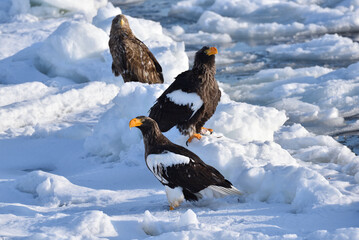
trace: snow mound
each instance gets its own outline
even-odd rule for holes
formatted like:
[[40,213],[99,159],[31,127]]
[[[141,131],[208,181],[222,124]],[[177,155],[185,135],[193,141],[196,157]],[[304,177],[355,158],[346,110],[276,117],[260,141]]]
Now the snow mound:
[[[108,155],[119,156],[122,152],[126,152],[130,146],[132,147],[136,145],[140,138],[140,134],[135,131],[130,131],[128,124],[131,119],[137,116],[144,115],[148,115],[149,110],[153,105],[156,100],[169,85],[150,85],[135,83],[126,83],[121,88],[117,96],[114,100],[115,106],[106,113],[95,127],[93,136],[86,139],[85,146],[88,151],[92,153],[104,156]],[[217,133],[222,134],[237,140],[246,141],[264,141],[273,139],[273,132],[277,130],[286,120],[285,112],[280,112],[272,108],[263,108],[234,102],[226,103],[227,96],[223,93],[222,100],[218,106],[215,114],[206,125],[211,128],[214,128]],[[177,128],[172,128],[175,133]],[[131,107],[127,104],[131,101]],[[253,123],[257,123],[253,128]],[[254,133],[251,131],[255,129]],[[177,139],[181,141],[184,139]]]
[[200,140],[199,144],[189,146],[189,149],[196,153],[202,160],[218,169],[225,177],[231,181],[234,186],[244,193],[248,201],[262,201],[274,203],[287,203],[292,205],[294,211],[304,211],[309,208],[317,206],[335,204],[346,201],[341,192],[330,184],[330,182],[317,172],[306,167],[293,157],[284,149],[279,145],[273,142],[259,142],[241,143],[222,137],[218,139],[207,137]]
[[88,188],[75,185],[64,177],[41,171],[33,171],[21,177],[16,180],[16,188],[22,192],[32,194],[42,205],[55,208],[61,206],[66,206],[74,204],[78,205],[92,202],[95,203],[100,203],[104,201],[114,201],[118,196],[115,192],[106,190],[95,190]]
[[178,224],[180,227],[191,226],[196,226],[200,223],[199,222],[197,218],[197,215],[190,209],[189,209],[182,215],[181,216],[178,222]]
[[359,239],[359,228],[339,228],[334,231],[335,232],[330,232],[326,230],[320,230],[313,233],[308,236],[308,239],[318,240],[323,239],[343,240]]
[[199,222],[197,218],[197,215],[190,209],[180,216],[180,218],[176,221],[162,221],[157,218],[151,214],[151,212],[147,210],[145,211],[143,221],[141,222],[141,226],[144,232],[148,235],[155,236],[160,235],[167,232],[177,232],[189,230],[198,229]]
[[[98,28],[95,27],[91,24],[83,22],[66,22],[59,26],[57,30],[44,41],[42,52],[45,52],[51,49],[55,50],[55,56],[64,60],[71,61],[81,60],[87,58],[94,58],[99,57],[100,53],[104,51],[107,47],[108,38],[106,34]],[[41,53],[39,57],[43,57],[47,60],[51,60],[47,54],[50,53]]]
[[[125,159],[128,157],[122,156],[127,150],[138,146],[142,147],[142,143],[138,144],[141,140],[140,133],[134,130],[130,131],[129,122],[132,118],[142,115],[147,115],[150,108],[154,103],[157,98],[169,85],[163,84],[155,84],[151,85],[132,82],[122,85],[116,97],[113,101],[115,105],[103,115],[94,129],[93,135],[87,138],[84,146],[90,153],[102,156],[112,156],[116,159],[121,156]],[[135,162],[131,158],[131,162]]]
[[14,55],[1,61],[0,64],[2,83],[18,83],[38,81],[46,83],[54,78],[59,77],[71,79],[73,82],[80,83],[91,81],[100,81],[115,82],[111,69],[110,55],[108,51],[108,37],[106,33],[100,29],[86,22],[70,21],[62,24],[45,40],[32,45],[26,48]]
[[217,107],[216,114],[208,121],[207,125],[219,132],[230,138],[242,141],[273,141],[273,133],[278,130],[280,126],[282,126],[287,119],[284,111],[278,111],[273,108],[263,108],[256,106],[243,103],[230,102],[225,104],[222,103]]
[[106,6],[102,7],[98,10],[97,14],[92,20],[92,24],[99,28],[103,29],[108,35],[110,34],[112,19],[119,14],[123,13],[122,12],[120,8],[116,7],[114,7],[112,3],[108,3]]
[[34,99],[43,97],[44,96],[54,92],[57,89],[50,87],[49,87],[42,83],[38,82],[34,82],[30,83],[26,83],[8,86],[6,85],[0,88],[0,107],[1,107],[12,104],[13,103],[25,101],[29,101]]
[[272,57],[283,59],[310,60],[310,61],[319,60],[333,60],[331,61],[354,59],[359,59],[359,44],[355,42],[348,38],[342,37],[336,34],[332,35],[327,34],[322,37],[308,41],[310,42],[291,44],[293,45],[283,44],[279,45],[268,48],[267,50],[270,54],[271,58]]
[[59,214],[54,216],[50,219],[43,223],[40,229],[39,233],[35,233],[31,236],[28,237],[31,239],[67,239],[70,235],[71,238],[86,239],[101,239],[105,237],[114,237],[118,236],[118,235],[111,221],[110,217],[101,211],[92,210],[94,211],[86,211],[72,215]]
[[43,44],[38,53],[37,65],[40,71],[51,77],[60,76],[71,78],[78,82],[96,81],[101,79],[105,70],[105,69],[99,71],[98,62],[104,62],[104,58],[102,54],[108,47],[108,37],[105,32],[100,29],[95,27],[91,24],[82,22],[66,22],[59,26],[57,30],[46,39]]
[[[4,95],[8,100],[10,105],[0,107],[0,134],[27,135],[32,135],[37,129],[46,128],[47,124],[61,123],[61,121],[69,120],[77,115],[100,106],[108,104],[117,94],[118,88],[114,85],[101,82],[94,82],[81,86],[77,86],[76,88],[59,90],[52,87],[47,87],[40,83],[36,82],[26,83],[22,85],[18,85],[19,88],[3,89],[8,90]],[[28,88],[25,90],[33,89],[32,96],[23,95],[23,98],[17,98],[18,90],[22,91],[23,87]]]

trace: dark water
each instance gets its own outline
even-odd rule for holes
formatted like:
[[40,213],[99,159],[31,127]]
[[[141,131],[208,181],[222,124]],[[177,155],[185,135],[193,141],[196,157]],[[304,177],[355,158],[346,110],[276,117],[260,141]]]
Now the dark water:
[[177,0],[172,1],[154,0],[149,0],[142,2],[130,4],[116,4],[115,0],[111,2],[113,2],[115,6],[119,6],[122,10],[123,14],[138,18],[142,18],[152,20],[158,22],[160,22],[163,27],[169,28],[175,25],[187,24],[191,24],[195,22],[180,20],[180,19],[168,16],[168,13],[172,5],[178,2]]

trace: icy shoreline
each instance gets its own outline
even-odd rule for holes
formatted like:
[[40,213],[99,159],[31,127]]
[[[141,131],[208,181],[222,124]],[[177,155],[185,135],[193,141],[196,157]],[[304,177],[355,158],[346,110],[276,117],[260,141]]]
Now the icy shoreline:
[[[0,3],[0,42],[4,44],[0,49],[0,191],[5,194],[0,194],[0,238],[11,239],[212,239],[359,239],[358,211],[359,201],[359,158],[348,148],[326,135],[321,135],[322,130],[331,131],[346,124],[348,130],[356,129],[358,121],[345,122],[345,117],[357,113],[359,78],[356,70],[358,63],[339,69],[324,67],[266,69],[246,78],[239,85],[221,84],[223,96],[215,114],[205,126],[215,129],[214,134],[192,142],[189,148],[209,164],[215,167],[245,194],[242,199],[228,198],[183,204],[177,211],[169,211],[163,187],[150,173],[144,163],[144,151],[140,131],[129,130],[128,123],[134,117],[146,114],[153,103],[177,74],[188,69],[189,62],[183,41],[196,40],[195,44],[204,44],[200,40],[217,43],[237,38],[234,33],[225,28],[213,35],[214,27],[208,32],[188,33],[186,28],[163,29],[160,23],[129,16],[130,25],[137,36],[147,44],[162,66],[165,77],[165,85],[152,85],[133,83],[123,83],[121,77],[115,78],[111,72],[111,58],[107,45],[109,27],[113,16],[123,11],[104,0],[78,1],[35,0],[24,6],[18,0],[7,0]],[[273,58],[321,58],[335,55],[335,61],[350,58],[355,59],[359,56],[357,43],[346,38],[331,34],[308,42],[265,48]],[[210,21],[238,21],[231,13],[233,9],[246,7],[247,17],[265,10],[267,6],[259,1],[201,1],[193,0],[173,5],[173,11],[198,12],[199,26],[206,30]],[[349,18],[357,15],[355,1],[345,1],[335,9],[326,10],[329,6],[312,7],[307,10],[304,6],[317,3],[307,0],[295,12],[306,16],[307,20],[324,10],[328,12],[328,18],[320,13],[318,22],[337,16],[336,27],[346,18],[341,14],[350,11]],[[234,64],[232,56],[255,58],[246,45],[239,43],[228,49],[220,49],[217,63],[220,68]],[[186,138],[173,129],[165,134],[172,141],[184,146]],[[300,1],[290,2],[277,0],[274,9],[298,6]],[[311,133],[307,129],[316,129],[318,134]],[[234,4],[226,13],[227,4]],[[353,3],[352,10],[345,2]],[[288,119],[294,124],[285,125]],[[236,74],[236,69],[227,69]]]

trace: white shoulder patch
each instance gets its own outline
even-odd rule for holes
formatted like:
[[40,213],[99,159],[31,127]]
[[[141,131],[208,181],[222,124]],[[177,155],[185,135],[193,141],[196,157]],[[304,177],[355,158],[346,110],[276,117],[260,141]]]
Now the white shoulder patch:
[[156,178],[163,184],[167,184],[168,182],[167,180],[163,178],[163,174],[165,174],[166,168],[175,165],[183,164],[187,164],[191,161],[190,158],[179,154],[177,154],[170,152],[164,152],[166,153],[158,154],[152,154],[148,155],[146,159],[146,163],[148,167],[153,173]]
[[150,169],[156,168],[158,165],[162,165],[163,167],[167,167],[180,164],[187,164],[190,162],[190,158],[179,154],[177,154],[170,152],[164,152],[166,153],[158,154],[152,154],[148,155],[146,160],[147,164]]
[[189,105],[194,112],[196,112],[203,104],[203,102],[199,95],[195,93],[190,93],[184,92],[181,90],[176,90],[166,95],[170,100],[178,105]]

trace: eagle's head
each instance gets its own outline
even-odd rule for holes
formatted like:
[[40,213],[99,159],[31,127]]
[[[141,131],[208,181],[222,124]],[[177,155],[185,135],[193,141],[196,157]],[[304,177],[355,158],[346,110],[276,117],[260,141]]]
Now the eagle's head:
[[133,118],[129,123],[129,128],[136,127],[140,129],[142,133],[145,146],[146,157],[147,156],[148,150],[151,146],[155,146],[162,143],[167,143],[170,141],[164,136],[163,136],[160,130],[156,121],[151,118],[144,116],[139,116],[135,118]]
[[143,116],[139,116],[135,118],[134,118],[130,121],[129,126],[130,128],[135,127],[139,128],[142,132],[146,132],[152,130],[159,129],[157,124],[156,121],[149,117]]
[[120,14],[116,16],[112,21],[112,28],[118,29],[123,31],[126,30],[130,29],[129,23],[127,19],[124,14]]
[[218,52],[217,48],[215,47],[204,46],[203,48],[196,52],[195,57],[194,63],[194,67],[199,67],[204,64],[207,65],[208,65],[211,67],[215,65],[215,54],[219,53]]

